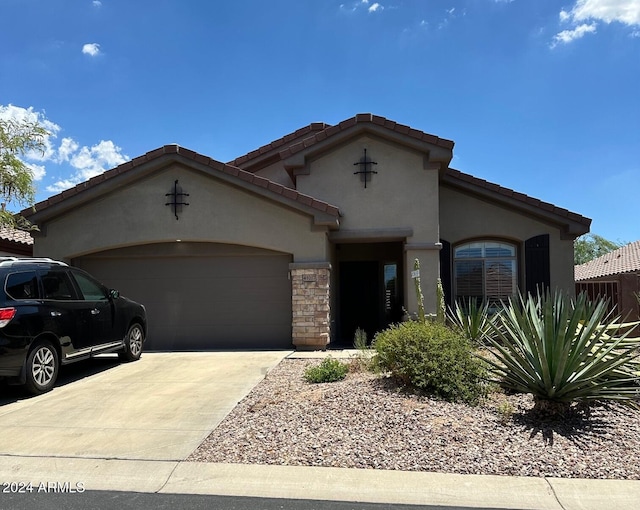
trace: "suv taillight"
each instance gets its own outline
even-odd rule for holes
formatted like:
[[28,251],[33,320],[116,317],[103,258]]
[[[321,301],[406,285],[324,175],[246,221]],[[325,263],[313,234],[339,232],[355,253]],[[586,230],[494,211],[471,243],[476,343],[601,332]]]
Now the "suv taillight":
[[11,307],[9,308],[0,308],[0,328],[2,328],[6,326],[14,317],[16,313],[16,308]]

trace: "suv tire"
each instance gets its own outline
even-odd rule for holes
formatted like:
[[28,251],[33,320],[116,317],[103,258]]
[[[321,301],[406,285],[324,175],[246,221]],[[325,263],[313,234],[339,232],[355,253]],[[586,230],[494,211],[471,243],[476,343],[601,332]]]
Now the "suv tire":
[[138,360],[140,358],[144,341],[144,331],[142,327],[139,323],[135,323],[130,326],[124,340],[124,350],[119,353],[119,358],[123,361],[129,362]]
[[58,353],[54,346],[48,341],[38,341],[34,345],[29,353],[26,362],[26,382],[25,386],[28,391],[33,394],[39,394],[44,393],[52,389],[57,379],[59,371],[59,358]]

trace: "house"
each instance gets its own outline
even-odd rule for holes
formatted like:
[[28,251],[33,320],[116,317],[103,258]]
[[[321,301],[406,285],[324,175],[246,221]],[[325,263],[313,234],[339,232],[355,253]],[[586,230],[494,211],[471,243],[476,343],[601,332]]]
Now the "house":
[[316,349],[351,341],[356,327],[372,333],[418,309],[412,277],[416,258],[420,263],[420,278],[427,312],[435,312],[437,280],[441,278],[448,302],[469,297],[495,300],[541,287],[557,287],[573,292],[573,240],[589,230],[588,218],[450,168],[455,143],[372,114],[359,114],[336,125],[313,123],[225,164],[177,145],[167,145],[147,153],[42,202],[22,213],[41,228],[35,240],[34,255],[61,259],[88,270],[110,286],[147,305],[150,349],[281,348]]
[[609,309],[631,321],[640,320],[639,304],[636,296],[640,293],[640,241],[635,241],[586,263],[575,266],[576,293],[586,292],[591,299],[602,297],[609,299]]
[[33,252],[33,239],[30,233],[25,231],[12,228],[3,225],[0,229],[0,256],[31,257]]

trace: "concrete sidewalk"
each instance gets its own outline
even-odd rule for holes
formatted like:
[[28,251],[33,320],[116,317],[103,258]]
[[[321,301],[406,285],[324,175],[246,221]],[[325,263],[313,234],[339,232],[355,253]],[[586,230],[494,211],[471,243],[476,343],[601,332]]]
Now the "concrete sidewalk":
[[87,490],[109,490],[162,493],[228,495],[321,500],[494,508],[573,510],[635,510],[640,507],[640,481],[551,479],[332,468],[198,463],[183,462],[187,457],[249,391],[284,357],[348,357],[354,352],[294,353],[287,351],[147,354],[137,363],[121,364],[114,362],[87,375],[81,374],[70,384],[60,384],[50,393],[32,398],[0,398],[0,492],[8,483],[31,484],[36,489],[42,484],[80,485]]
[[330,468],[226,464],[192,463],[187,462],[45,457],[14,457],[0,456],[0,483],[31,483],[34,487],[53,482],[74,487],[80,484],[87,490],[107,490],[178,494],[198,494],[339,501],[451,506],[477,508],[555,510],[637,510],[640,500],[640,481],[559,479],[473,475]]

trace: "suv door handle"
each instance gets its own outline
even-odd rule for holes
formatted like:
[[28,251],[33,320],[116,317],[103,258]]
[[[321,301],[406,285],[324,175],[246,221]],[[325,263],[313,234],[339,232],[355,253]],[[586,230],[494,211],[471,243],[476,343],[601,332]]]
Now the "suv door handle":
[[51,311],[50,314],[53,317],[58,317],[62,315],[63,314],[59,311]]
[[98,315],[100,312],[101,311],[95,308],[91,310],[91,314],[94,315]]

